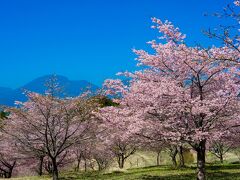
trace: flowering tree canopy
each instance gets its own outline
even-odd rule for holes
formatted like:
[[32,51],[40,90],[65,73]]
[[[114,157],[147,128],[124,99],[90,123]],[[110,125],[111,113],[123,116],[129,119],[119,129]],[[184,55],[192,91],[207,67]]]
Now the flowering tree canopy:
[[29,100],[24,103],[18,103],[20,107],[18,108],[9,108],[10,115],[5,126],[5,131],[13,137],[16,142],[16,146],[24,152],[39,157],[47,155],[50,159],[53,167],[53,178],[58,180],[58,162],[62,156],[64,157],[70,147],[90,137],[87,130],[90,128],[91,120],[92,106],[84,96],[73,99],[60,99],[55,97],[50,94],[42,95],[35,93],[28,93]]
[[234,125],[239,124],[239,101],[238,97],[239,91],[239,78],[240,74],[239,67],[239,59],[240,55],[238,50],[226,46],[218,48],[214,47],[207,49],[196,47],[189,47],[184,43],[185,35],[181,33],[179,29],[174,27],[169,21],[163,22],[160,19],[152,18],[154,25],[152,28],[157,29],[162,35],[159,41],[154,40],[149,42],[155,53],[151,54],[143,50],[134,50],[138,58],[138,65],[143,67],[142,70],[131,73],[127,72],[122,74],[128,77],[132,78],[130,85],[126,86],[119,80],[106,80],[105,85],[108,89],[107,93],[121,93],[120,106],[124,107],[121,113],[132,117],[126,118],[129,122],[128,131],[139,134],[144,133],[145,136],[149,136],[155,134],[152,138],[156,138],[176,142],[186,142],[192,146],[197,152],[198,156],[198,179],[205,179],[205,152],[206,144],[209,139],[217,139],[229,131]]

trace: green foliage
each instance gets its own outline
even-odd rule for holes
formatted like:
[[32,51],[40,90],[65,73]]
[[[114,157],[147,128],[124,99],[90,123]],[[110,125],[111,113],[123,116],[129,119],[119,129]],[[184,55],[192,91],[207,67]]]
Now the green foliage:
[[0,111],[0,119],[7,119],[8,113],[3,111]]
[[93,97],[94,100],[99,104],[101,108],[109,106],[117,106],[120,104],[113,102],[113,100],[105,96],[99,96],[101,95]]

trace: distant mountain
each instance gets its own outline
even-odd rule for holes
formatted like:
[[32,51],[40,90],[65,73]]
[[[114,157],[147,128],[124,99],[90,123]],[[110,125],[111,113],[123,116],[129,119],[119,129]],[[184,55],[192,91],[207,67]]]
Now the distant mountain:
[[[0,87],[0,105],[2,105],[13,106],[15,101],[26,101],[27,99],[23,92],[26,90],[36,92],[42,94],[46,92],[47,88],[45,85],[48,80],[53,77],[52,75],[47,75],[38,78],[17,89],[13,89],[2,87]],[[99,89],[99,87],[89,82],[84,80],[80,80],[76,81],[70,80],[66,77],[58,75],[54,76],[57,80],[59,86],[63,88],[63,92],[60,97],[66,96],[71,97],[75,97],[79,95],[88,90],[95,92]]]

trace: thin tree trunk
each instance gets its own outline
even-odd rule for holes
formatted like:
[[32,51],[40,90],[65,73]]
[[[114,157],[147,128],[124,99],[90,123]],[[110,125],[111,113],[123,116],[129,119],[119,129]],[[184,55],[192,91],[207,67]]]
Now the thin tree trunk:
[[183,147],[181,146],[179,146],[179,151],[178,149],[179,155],[179,162],[180,160],[179,164],[180,162],[179,167],[185,167],[185,162],[183,152]]
[[39,176],[42,176],[43,172],[43,164],[44,156],[40,156],[39,158],[39,162],[38,173]]
[[88,160],[84,159],[84,169],[86,173],[87,171],[87,161]]
[[78,160],[77,163],[76,171],[79,172],[80,166],[80,162],[82,162]]
[[176,156],[172,156],[172,161],[173,167],[177,167],[177,165]]
[[119,168],[121,169],[125,168],[124,167],[125,160],[124,155],[119,155],[118,160]]
[[52,158],[53,172],[53,180],[58,180],[59,178],[58,167],[57,163],[56,158]]
[[124,168],[125,160],[124,156],[122,156],[121,168]]
[[178,150],[176,146],[172,146],[171,148],[170,146],[170,155],[174,169],[175,168],[177,167],[176,155],[177,157]]
[[101,163],[97,160],[96,161],[98,165],[98,171],[101,171],[102,169]]
[[158,151],[157,154],[157,166],[161,165],[160,164],[160,157],[161,151]]
[[219,159],[220,159],[220,163],[223,164],[223,155],[221,153]]
[[79,172],[80,168],[81,158],[82,160],[81,156],[82,155],[80,155],[77,160],[77,165],[75,170],[78,172]]
[[197,150],[197,180],[206,180],[205,167],[205,158],[206,142],[207,141],[203,140],[199,143],[199,145],[196,150]]

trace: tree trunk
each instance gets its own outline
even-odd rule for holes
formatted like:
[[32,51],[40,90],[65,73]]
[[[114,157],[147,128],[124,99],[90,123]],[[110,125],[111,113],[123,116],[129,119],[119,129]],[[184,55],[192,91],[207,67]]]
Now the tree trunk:
[[4,178],[11,178],[7,176],[9,176],[8,172],[5,172],[4,174]]
[[101,163],[97,160],[96,163],[97,161],[98,167],[98,171],[101,171],[102,169]]
[[81,154],[77,160],[77,165],[75,171],[79,172],[80,168],[81,158]]
[[10,179],[12,175],[12,172],[10,171],[5,173],[5,178],[6,178]]
[[172,161],[173,167],[177,167],[177,165],[176,156],[172,156]]
[[185,162],[183,152],[183,147],[181,146],[179,146],[179,151],[178,149],[179,155],[179,162],[180,160],[179,164],[180,162],[179,167],[185,167]]
[[84,169],[86,173],[87,171],[87,161],[88,160],[84,159]]
[[56,158],[52,158],[53,174],[53,180],[58,180],[59,178],[58,167],[57,163]]
[[14,161],[14,162],[11,166],[9,163],[8,172],[7,170],[4,174],[5,178],[11,178],[12,177],[12,173],[14,168],[16,164],[16,161]]
[[118,160],[119,168],[121,169],[125,168],[124,167],[125,160],[124,155],[119,155]]
[[170,146],[170,155],[174,169],[175,168],[177,167],[176,155],[177,157],[178,150],[176,146],[172,146],[171,148]]
[[160,164],[160,157],[161,151],[158,151],[157,154],[157,166],[161,165]]
[[39,158],[39,162],[38,173],[39,176],[42,176],[43,172],[43,164],[44,156],[40,156]]
[[223,164],[223,155],[221,153],[219,159],[220,159],[220,163]]
[[197,154],[197,180],[206,180],[205,169],[205,158],[206,142],[207,141],[203,140],[198,144],[200,145],[196,148]]
[[122,157],[121,168],[124,168],[125,160],[124,156]]

